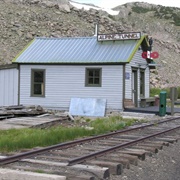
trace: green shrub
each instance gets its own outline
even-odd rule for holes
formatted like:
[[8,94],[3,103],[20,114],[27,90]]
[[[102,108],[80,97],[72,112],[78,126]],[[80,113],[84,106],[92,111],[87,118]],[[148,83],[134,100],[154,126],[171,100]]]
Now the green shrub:
[[160,8],[155,10],[155,12],[154,16],[161,19],[161,18],[168,19],[172,19],[173,21],[172,23],[177,26],[180,26],[180,15],[177,9],[177,8],[172,7],[168,7],[160,6]]
[[[161,91],[166,91],[167,94],[166,95],[167,98],[170,98],[170,88],[163,89],[157,88],[151,88],[150,91],[150,96],[152,97],[156,95],[159,95]],[[180,87],[177,87],[178,100],[179,98],[180,100]]]
[[177,90],[178,95],[178,99],[180,99],[180,87],[178,87]]
[[131,12],[129,12],[128,15],[129,16],[133,13]]
[[132,11],[138,13],[146,13],[153,10],[151,10],[151,9],[137,6],[133,6],[135,7],[132,7]]
[[176,26],[180,26],[180,13],[179,15],[177,14],[173,14],[173,17],[174,23]]
[[108,17],[114,21],[116,20],[115,17],[115,16],[109,14]]
[[161,91],[161,89],[159,88],[151,88],[150,91],[150,96],[153,97],[156,95],[159,95]]

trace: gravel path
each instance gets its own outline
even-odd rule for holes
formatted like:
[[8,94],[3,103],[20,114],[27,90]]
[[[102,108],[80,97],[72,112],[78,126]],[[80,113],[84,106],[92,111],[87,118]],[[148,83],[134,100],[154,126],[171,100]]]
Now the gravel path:
[[130,169],[125,169],[122,175],[120,176],[111,176],[111,180],[180,180],[180,139],[177,143],[171,144],[167,147],[164,146],[162,150],[160,150],[157,154],[153,154],[153,156],[151,157],[147,156],[145,160],[146,161],[138,161],[138,166],[134,166],[132,165],[131,164]]

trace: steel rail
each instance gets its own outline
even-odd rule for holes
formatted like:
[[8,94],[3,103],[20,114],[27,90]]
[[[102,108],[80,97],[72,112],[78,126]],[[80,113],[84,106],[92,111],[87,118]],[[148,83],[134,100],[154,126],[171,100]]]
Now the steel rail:
[[93,153],[91,153],[91,154],[76,158],[73,159],[68,161],[68,166],[74,165],[80,163],[81,163],[89,159],[93,159],[93,158],[101,156],[105,154],[113,152],[117,150],[131,146],[138,143],[152,138],[163,134],[168,132],[173,131],[179,128],[180,128],[180,126],[176,126],[178,127],[173,128],[160,132],[153,134],[140,138],[139,138],[135,140],[129,141],[131,142],[123,143],[121,144],[104,150]]
[[3,165],[18,161],[24,158],[32,157],[33,156],[47,152],[52,150],[63,149],[71,147],[78,144],[83,143],[94,140],[98,140],[99,139],[113,136],[119,134],[132,131],[139,129],[148,127],[163,123],[164,123],[175,120],[180,119],[180,117],[171,118],[167,118],[166,120],[164,120],[157,122],[144,125],[133,128],[126,129],[113,132],[102,135],[99,135],[94,137],[86,138],[78,140],[62,143],[55,145],[54,145],[39,149],[30,151],[23,153],[11,156],[1,159],[0,160],[0,165]]

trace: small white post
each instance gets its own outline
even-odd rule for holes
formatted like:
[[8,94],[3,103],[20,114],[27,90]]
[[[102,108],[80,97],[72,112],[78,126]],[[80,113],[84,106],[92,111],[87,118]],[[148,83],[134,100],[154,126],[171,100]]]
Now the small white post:
[[97,22],[95,25],[95,31],[94,36],[97,36],[98,34],[99,28],[99,24]]

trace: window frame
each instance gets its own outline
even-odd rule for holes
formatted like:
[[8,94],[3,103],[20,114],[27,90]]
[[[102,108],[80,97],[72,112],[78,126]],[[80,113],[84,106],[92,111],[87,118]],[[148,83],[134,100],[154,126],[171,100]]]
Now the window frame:
[[[45,69],[31,69],[31,97],[45,97]],[[34,73],[37,72],[43,72],[43,82],[41,83],[40,81],[42,88],[42,94],[34,94],[34,84],[38,84],[35,82],[34,81]]]
[[[102,85],[102,68],[92,68],[94,67],[90,68],[88,68],[90,67],[86,68],[85,73],[85,87],[101,87]],[[91,84],[89,82],[89,74],[88,76],[90,70],[91,71],[97,71],[98,69],[99,73],[99,78],[98,76],[99,80],[99,84],[93,84],[95,83]],[[93,80],[94,82],[95,77],[94,76],[94,72],[93,74],[93,78],[92,76]]]

